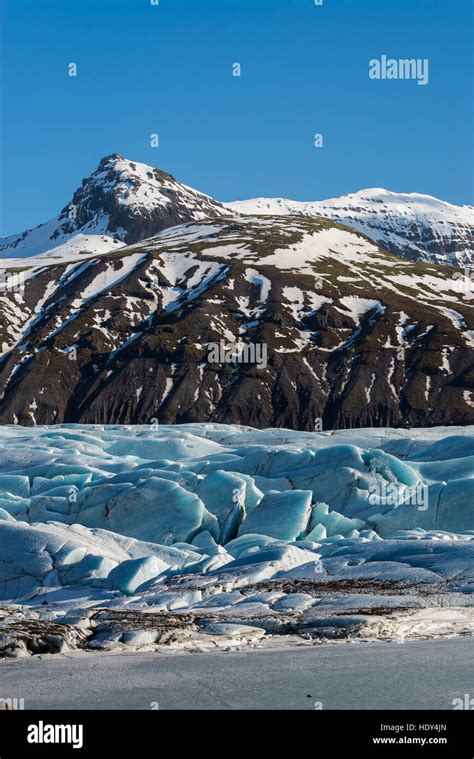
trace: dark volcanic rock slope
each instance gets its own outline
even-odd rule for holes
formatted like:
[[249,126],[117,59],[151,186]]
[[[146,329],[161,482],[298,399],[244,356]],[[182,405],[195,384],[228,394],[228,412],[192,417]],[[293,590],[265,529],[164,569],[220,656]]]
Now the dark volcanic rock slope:
[[[143,242],[102,256],[26,270],[25,292],[4,294],[0,326],[3,355],[0,367],[0,422],[29,425],[65,422],[102,423],[162,423],[208,421],[312,430],[322,423],[323,428],[392,425],[474,424],[474,338],[473,295],[458,293],[455,269],[397,259],[357,232],[329,220],[300,217],[227,217],[177,226]],[[221,342],[266,346],[268,364],[209,362],[209,346]]]

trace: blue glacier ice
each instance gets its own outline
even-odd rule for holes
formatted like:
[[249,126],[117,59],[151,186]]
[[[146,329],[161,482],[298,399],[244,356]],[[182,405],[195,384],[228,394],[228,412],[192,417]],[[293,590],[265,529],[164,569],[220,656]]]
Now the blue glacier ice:
[[[378,429],[307,433],[287,430],[254,430],[236,425],[193,424],[178,426],[65,425],[27,428],[8,426],[0,428],[0,602],[41,609],[47,599],[48,614],[83,620],[87,608],[123,608],[163,610],[221,609],[227,625],[260,616],[267,630],[289,614],[317,618],[329,604],[332,618],[342,602],[340,595],[320,597],[318,589],[343,582],[344,592],[369,584],[376,599],[378,590],[413,599],[413,609],[426,608],[426,587],[434,600],[443,596],[442,606],[469,609],[474,606],[474,428],[444,428],[401,430]],[[72,603],[83,610],[67,614]]]

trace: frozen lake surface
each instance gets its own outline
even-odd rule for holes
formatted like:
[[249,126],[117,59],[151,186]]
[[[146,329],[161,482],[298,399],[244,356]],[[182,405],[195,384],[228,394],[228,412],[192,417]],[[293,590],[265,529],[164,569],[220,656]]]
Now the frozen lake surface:
[[324,709],[429,709],[452,710],[454,700],[472,692],[474,677],[473,639],[466,638],[409,642],[401,644],[383,642],[315,645],[310,647],[260,651],[220,652],[208,654],[115,653],[107,654],[74,652],[70,654],[0,661],[1,696],[25,697],[25,709],[150,709],[152,704],[162,709],[314,709],[320,706]]

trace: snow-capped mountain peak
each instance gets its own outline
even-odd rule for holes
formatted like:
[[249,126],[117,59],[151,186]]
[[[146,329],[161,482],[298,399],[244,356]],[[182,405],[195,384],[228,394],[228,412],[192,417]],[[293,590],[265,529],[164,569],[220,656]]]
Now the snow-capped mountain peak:
[[142,163],[130,161],[118,154],[114,153],[104,157],[97,168],[74,193],[71,200],[54,219],[31,230],[0,240],[0,258],[25,258],[42,254],[54,259],[75,258],[79,254],[95,254],[110,251],[153,235],[166,228],[190,221],[199,221],[229,213],[217,201],[179,182],[169,173]]
[[180,201],[186,200],[190,208],[196,212],[196,219],[209,217],[208,208],[205,213],[201,206],[209,204],[213,207],[219,204],[211,198],[179,182],[170,174],[160,169],[141,163],[131,161],[117,154],[111,154],[102,159],[97,170],[87,179],[73,197],[72,204],[84,205],[84,200],[99,190],[106,196],[112,197],[118,206],[135,208],[140,211],[144,209],[152,210],[159,206],[166,207]]

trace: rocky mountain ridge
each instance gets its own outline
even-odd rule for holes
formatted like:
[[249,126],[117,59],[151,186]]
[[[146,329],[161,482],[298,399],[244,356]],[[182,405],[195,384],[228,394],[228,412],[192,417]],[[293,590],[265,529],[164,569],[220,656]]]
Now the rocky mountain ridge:
[[129,160],[117,154],[111,154],[102,159],[96,171],[86,178],[57,217],[33,229],[0,240],[0,259],[9,260],[37,257],[45,260],[75,260],[79,256],[109,252],[155,235],[167,228],[185,223],[241,214],[260,215],[299,215],[328,218],[346,225],[364,234],[391,253],[412,260],[460,266],[474,266],[474,208],[470,206],[456,206],[426,195],[393,193],[382,189],[370,189],[331,200],[312,202],[262,198],[223,204],[177,181],[171,174],[147,165]]

